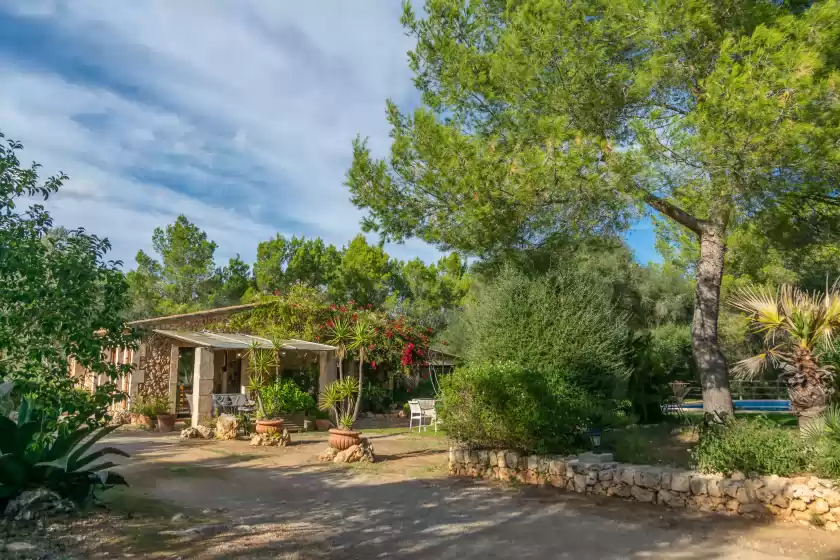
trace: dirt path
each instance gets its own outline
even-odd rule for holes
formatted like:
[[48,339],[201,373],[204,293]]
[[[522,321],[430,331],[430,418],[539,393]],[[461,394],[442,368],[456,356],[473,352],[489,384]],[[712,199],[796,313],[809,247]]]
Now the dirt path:
[[[119,557],[127,554],[145,558],[433,558],[437,560],[473,558],[657,558],[692,559],[727,558],[753,560],[789,558],[840,558],[840,538],[820,530],[790,525],[765,525],[758,522],[668,511],[606,498],[598,499],[544,489],[483,484],[445,478],[445,441],[429,437],[383,434],[372,439],[380,464],[350,468],[317,463],[316,456],[325,446],[322,435],[306,435],[286,450],[253,449],[244,442],[178,442],[176,438],[123,434],[111,441],[130,450],[135,458],[125,470],[133,489],[110,498],[116,511],[106,523],[109,531],[94,547],[88,547],[83,557]],[[160,535],[161,530],[196,530],[200,534]],[[187,518],[171,521],[172,513],[183,512]],[[142,516],[125,513],[133,507],[144,512]]]

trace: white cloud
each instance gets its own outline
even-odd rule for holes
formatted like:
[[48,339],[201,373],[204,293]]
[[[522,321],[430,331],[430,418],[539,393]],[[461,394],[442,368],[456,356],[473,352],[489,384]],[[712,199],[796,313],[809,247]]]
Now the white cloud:
[[[49,60],[34,60],[0,42],[0,130],[26,144],[25,158],[42,162],[49,173],[61,168],[72,179],[50,207],[59,222],[70,227],[80,225],[112,240],[115,257],[130,262],[137,248],[149,249],[152,229],[184,213],[219,243],[219,259],[238,253],[252,261],[257,242],[280,233],[323,237],[332,244],[343,245],[357,232],[361,212],[351,205],[342,180],[351,158],[351,141],[357,133],[371,136],[372,146],[381,153],[388,143],[383,101],[388,97],[404,103],[415,97],[405,54],[412,46],[399,24],[399,3],[391,0],[352,2],[134,1],[136,2],[78,1],[0,4],[11,16],[60,37],[69,54]],[[436,258],[438,252],[419,241],[388,249],[400,258]]]

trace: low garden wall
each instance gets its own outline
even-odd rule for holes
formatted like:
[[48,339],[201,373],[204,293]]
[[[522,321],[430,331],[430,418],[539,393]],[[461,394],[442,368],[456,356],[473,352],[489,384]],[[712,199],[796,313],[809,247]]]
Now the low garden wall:
[[746,477],[738,472],[729,477],[702,474],[673,468],[623,464],[612,461],[612,455],[590,453],[569,457],[526,455],[507,450],[476,450],[452,446],[449,455],[449,474],[455,476],[465,476],[550,486],[581,493],[611,496],[675,508],[686,508],[703,512],[719,512],[753,517],[774,516],[804,521],[837,531],[840,520],[840,489],[833,481],[811,477],[787,478],[775,476]]

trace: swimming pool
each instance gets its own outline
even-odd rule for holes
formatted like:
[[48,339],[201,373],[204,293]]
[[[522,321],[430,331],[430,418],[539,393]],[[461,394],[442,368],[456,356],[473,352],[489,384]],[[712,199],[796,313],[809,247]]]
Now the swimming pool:
[[[733,400],[733,404],[736,410],[747,411],[766,411],[787,412],[791,411],[790,400]],[[701,410],[703,406],[702,402],[693,402],[682,404],[682,410]]]

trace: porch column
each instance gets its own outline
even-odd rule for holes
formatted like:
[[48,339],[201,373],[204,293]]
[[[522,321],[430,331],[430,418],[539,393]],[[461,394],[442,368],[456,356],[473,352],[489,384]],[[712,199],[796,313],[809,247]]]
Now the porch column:
[[319,381],[318,390],[319,392],[328,385],[337,380],[337,362],[334,352],[329,351],[319,353]]
[[240,392],[246,395],[248,394],[249,376],[248,361],[247,357],[244,353],[241,358],[240,375]]
[[180,354],[180,348],[177,344],[172,344],[170,351],[169,380],[168,396],[170,409],[170,413],[177,414],[178,384],[178,370]]
[[129,386],[128,390],[129,400],[136,398],[139,393],[139,384],[144,381],[144,372],[142,368],[145,362],[146,346],[144,342],[139,344],[137,351],[133,352],[132,357],[132,369],[129,375]]
[[211,395],[213,391],[214,379],[214,358],[212,349],[197,347],[195,353],[195,360],[192,401],[192,426],[198,426],[203,421],[210,419],[212,412],[212,402]]

